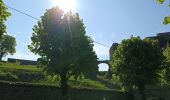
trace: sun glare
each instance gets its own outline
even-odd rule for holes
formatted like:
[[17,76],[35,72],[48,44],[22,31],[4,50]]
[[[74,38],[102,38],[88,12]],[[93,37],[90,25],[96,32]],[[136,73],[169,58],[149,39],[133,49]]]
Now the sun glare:
[[52,2],[51,1],[53,7],[54,6],[58,6],[62,9],[64,9],[62,10],[66,12],[70,10],[75,10],[77,5],[77,0],[51,0]]

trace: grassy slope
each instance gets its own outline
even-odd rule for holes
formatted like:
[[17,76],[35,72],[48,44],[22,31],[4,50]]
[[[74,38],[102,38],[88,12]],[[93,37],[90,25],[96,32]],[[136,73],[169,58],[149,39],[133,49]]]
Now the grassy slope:
[[0,70],[15,70],[28,71],[38,72],[42,71],[42,69],[35,67],[37,66],[29,65],[19,65],[15,63],[13,64],[14,63],[1,62],[0,65]]
[[[0,80],[4,82],[4,81],[13,82],[21,82],[25,84],[26,83],[30,84],[53,85],[57,85],[58,87],[59,83],[59,80],[58,82],[59,78],[57,77],[48,77],[46,76],[42,79],[38,79],[37,76],[39,77],[43,74],[44,76],[42,69],[40,68],[35,67],[37,66],[25,65],[20,65],[16,63],[12,64],[14,63],[1,62],[0,65]],[[87,79],[75,80],[71,79],[71,81],[70,79],[68,83],[71,87],[80,88],[87,88],[104,89],[109,89],[102,84],[96,81],[91,80]],[[22,77],[23,76],[25,77]],[[32,78],[29,78],[30,77]]]

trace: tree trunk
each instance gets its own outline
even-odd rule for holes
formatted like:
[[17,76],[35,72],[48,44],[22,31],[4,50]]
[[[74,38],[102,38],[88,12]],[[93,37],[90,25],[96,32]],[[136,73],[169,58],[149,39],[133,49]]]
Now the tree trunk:
[[110,63],[108,63],[109,67],[107,75],[107,77],[110,81],[112,78],[112,74],[111,67]]
[[3,54],[1,52],[0,57],[0,61],[2,61]]
[[68,100],[68,94],[67,96],[68,89],[67,80],[68,82],[67,77],[67,75],[66,71],[63,71],[60,76],[61,76],[61,81],[60,82],[62,94],[62,100]]
[[141,98],[141,100],[146,100],[145,91],[145,86],[143,85],[139,85],[141,86],[138,86]]
[[0,52],[0,60],[1,62],[3,55],[4,57],[5,52]]
[[127,98],[126,96],[127,100],[134,100],[133,88],[132,87],[128,90],[127,94]]

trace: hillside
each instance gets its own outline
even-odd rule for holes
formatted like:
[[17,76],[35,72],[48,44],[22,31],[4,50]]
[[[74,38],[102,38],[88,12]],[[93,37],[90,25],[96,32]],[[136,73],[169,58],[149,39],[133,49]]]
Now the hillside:
[[[50,76],[44,73],[42,69],[43,68],[37,68],[36,66],[28,65],[21,65],[17,63],[0,62],[0,81],[3,82],[13,82],[30,84],[34,84],[49,85],[58,86],[59,84],[59,77],[57,75],[53,76]],[[104,89],[108,89],[105,85],[100,83],[100,82],[88,79],[84,79],[84,78],[76,80],[73,79],[75,78],[71,78],[68,83],[71,87],[80,88],[89,88]]]

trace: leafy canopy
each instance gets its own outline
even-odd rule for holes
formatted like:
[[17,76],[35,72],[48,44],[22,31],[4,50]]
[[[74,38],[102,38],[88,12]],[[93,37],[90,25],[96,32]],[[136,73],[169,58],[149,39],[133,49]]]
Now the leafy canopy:
[[16,51],[15,46],[16,48],[16,42],[15,38],[9,35],[3,35],[1,40],[0,41],[0,61],[2,58],[3,57],[9,54],[14,54]]
[[141,37],[132,37],[129,39],[123,40],[121,44],[119,45],[117,49],[114,53],[113,55],[113,59],[111,62],[112,66],[112,70],[115,75],[119,78],[119,80],[125,88],[129,89],[130,88],[133,86],[142,87],[147,84],[154,83],[155,83],[158,78],[158,74],[157,72],[160,68],[161,63],[162,65],[162,54],[157,41],[149,39],[145,39],[143,40],[139,38]]
[[62,10],[57,7],[45,11],[47,12],[42,16],[42,20],[38,22],[38,25],[35,25],[33,29],[33,35],[31,39],[32,41],[31,45],[28,46],[30,50],[36,54],[40,55],[42,57],[39,60],[44,67],[44,70],[52,74],[66,75],[66,78],[69,78],[71,76],[75,76],[79,75],[83,72],[87,72],[96,71],[97,69],[97,57],[94,51],[93,50],[93,44],[91,38],[86,35],[85,27],[82,20],[80,18],[78,14],[74,14],[71,12],[64,14]]
[[6,33],[6,27],[5,22],[10,15],[12,15],[6,10],[8,10],[3,1],[1,0],[0,1],[0,39],[3,33]]

